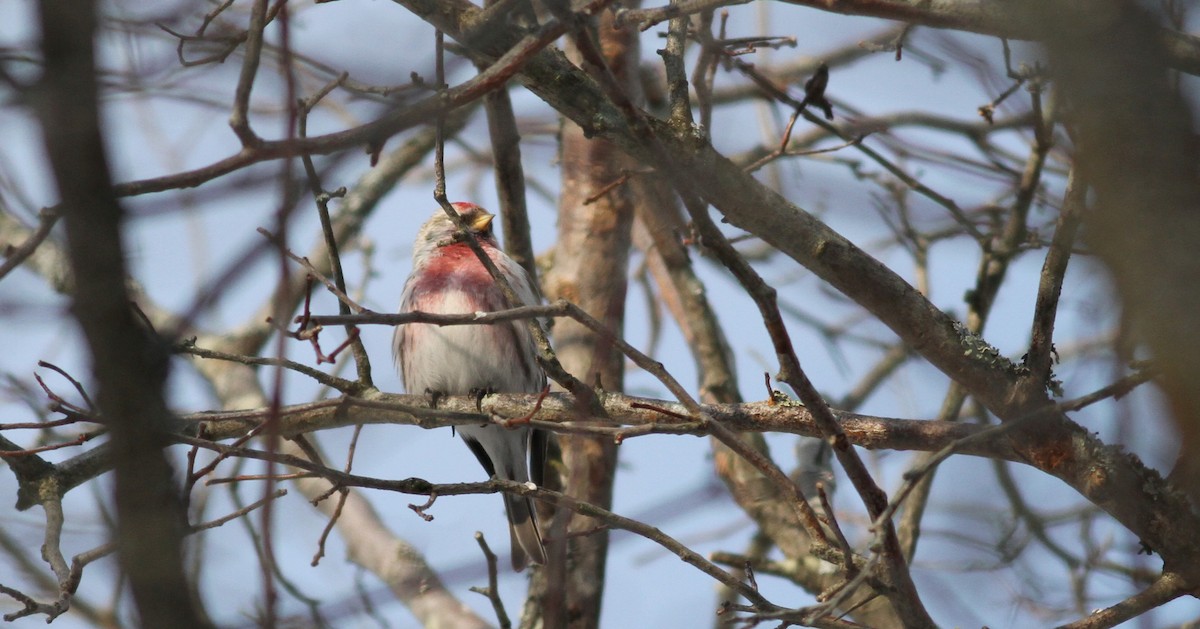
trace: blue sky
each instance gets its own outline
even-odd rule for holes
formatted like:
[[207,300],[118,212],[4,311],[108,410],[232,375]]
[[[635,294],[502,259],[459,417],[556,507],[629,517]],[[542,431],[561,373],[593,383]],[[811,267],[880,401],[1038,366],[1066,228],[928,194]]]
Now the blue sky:
[[[1070,605],[1069,574],[1042,549],[1029,550],[1012,569],[997,574],[992,547],[1012,522],[989,461],[957,457],[941,470],[913,574],[935,619],[945,626],[1023,627],[1054,622],[1043,611],[1018,601],[1037,590],[1053,605]],[[170,39],[111,35],[100,44],[105,65],[144,73],[190,100],[122,95],[105,100],[111,159],[117,180],[125,181],[198,167],[237,151],[225,110],[205,103],[229,101],[238,62],[180,72]],[[170,308],[183,307],[234,255],[257,242],[256,226],[270,226],[278,201],[272,188],[226,194],[222,179],[196,189],[129,199],[128,252],[136,277],[153,300]],[[702,553],[745,549],[754,527],[725,494],[712,470],[707,439],[650,435],[622,444],[614,511],[643,518]],[[881,52],[833,72],[828,94],[870,115],[918,110],[976,122],[976,108],[996,96],[953,56],[969,49],[995,68],[1002,64],[998,39],[918,30],[903,62]],[[413,71],[432,77],[432,31],[392,2],[345,0],[296,12],[294,46],[366,83],[403,84]],[[603,626],[708,626],[715,610],[714,581],[643,539],[617,532],[610,559]],[[369,498],[397,534],[420,549],[465,602],[490,619],[488,601],[465,589],[484,582],[473,532],[481,529],[497,551],[508,546],[501,502],[495,495],[439,498],[427,523],[408,509],[409,497],[376,493]],[[777,177],[785,194],[912,281],[916,271],[901,249],[876,246],[890,234],[873,205],[880,189],[854,177],[843,160],[862,157],[847,149],[824,157],[787,162],[762,177]],[[6,348],[0,370],[27,381],[39,360],[51,361],[82,377],[86,372],[81,340],[63,309],[66,303],[33,274],[21,270],[0,282]],[[428,166],[405,179],[385,198],[365,229],[373,250],[363,304],[383,312],[394,309],[409,268],[410,247],[417,228],[435,207]],[[369,425],[358,445],[355,473],[391,478],[417,476],[436,482],[483,480],[483,471],[450,431]],[[356,586],[379,595],[379,582],[346,562],[335,535],[319,568],[308,567],[324,518],[295,493],[279,502],[274,539],[283,569],[307,595],[327,601],[354,600]],[[774,3],[757,3],[731,9],[731,35],[795,35],[798,46],[750,57],[758,65],[816,56],[876,34],[890,24]],[[223,626],[245,624],[259,596],[256,559],[238,522],[206,536],[203,584],[210,611]],[[762,373],[777,370],[754,304],[713,262],[693,256],[736,352],[742,396],[750,400],[763,398]],[[1153,393],[1141,391],[1123,401],[1080,414],[1078,421],[1162,470],[1175,456],[1165,413]],[[1083,341],[1111,333],[1118,321],[1102,270],[1079,256],[1069,272],[1056,340],[1062,353],[1090,351]],[[55,203],[33,119],[10,102],[0,109],[0,170],[24,190],[34,208]],[[1025,349],[1042,254],[1039,250],[1016,260],[984,337],[1015,359]],[[813,382],[832,400],[842,396],[873,364],[879,350],[849,346],[836,351],[812,329],[793,322],[789,331]],[[934,418],[948,381],[928,365],[915,364],[896,376],[860,409],[864,413],[907,418]],[[765,277],[780,287],[780,298],[831,324],[860,313],[792,261],[780,258],[758,266]],[[941,308],[962,314],[964,293],[974,282],[979,249],[963,238],[935,244],[930,253],[931,299]],[[714,145],[731,155],[777,138],[781,113],[759,103],[720,108],[712,128]],[[523,160],[528,175],[554,194],[558,185],[553,137],[535,132],[553,121],[549,108],[518,88],[513,95],[524,135]],[[272,287],[274,260],[259,260],[202,321],[216,330],[243,324]],[[68,495],[64,552],[71,556],[105,540],[96,500],[108,487],[106,479]],[[965,208],[996,202],[1002,186],[952,167],[912,164],[912,173]],[[1025,497],[1051,513],[1089,506],[1061,482],[1013,465]],[[450,196],[497,208],[491,174],[460,167],[468,152],[448,146]],[[1061,367],[1068,398],[1085,393],[1115,378],[1113,357],[1099,352]],[[36,41],[29,3],[6,3],[0,7],[0,45],[20,48]],[[170,383],[171,402],[180,413],[212,408],[211,395],[181,360]],[[680,333],[667,323],[655,354],[679,381],[694,389],[695,371]],[[281,84],[265,71],[255,90],[256,128],[266,137],[278,137]],[[369,326],[362,331],[381,390],[401,391],[390,361],[390,329]],[[528,203],[537,252],[552,247],[556,217],[553,202],[531,190]],[[32,547],[40,543],[42,513],[0,511],[0,526]],[[864,453],[884,489],[896,489],[910,453]],[[1115,560],[1127,561],[1137,542],[1103,515],[1094,519],[1094,538],[1108,541]],[[99,603],[111,596],[112,559],[89,566],[79,594]],[[369,120],[374,107],[355,105],[313,117],[313,134]],[[631,287],[626,338],[641,348],[650,336],[645,298]],[[759,577],[764,594],[779,604],[805,606],[813,597],[778,579]],[[303,205],[289,235],[294,248],[306,252],[317,237],[315,213]],[[905,142],[963,151],[962,138],[914,128],[896,133]],[[349,185],[368,168],[365,155],[352,155],[326,177],[326,188]],[[519,613],[526,576],[503,571],[500,587],[511,616]],[[1130,595],[1127,584],[1102,576],[1093,582],[1098,608]],[[372,597],[390,627],[411,626],[414,618],[385,595]],[[628,392],[667,398],[663,386],[632,368],[625,383]],[[863,514],[858,497],[844,487],[834,501],[846,522],[862,524]],[[286,401],[300,403],[320,394],[311,381],[289,374]],[[1155,624],[1177,622],[1195,614],[1194,602],[1182,601],[1156,612]],[[796,437],[773,435],[768,439],[777,462],[789,469]],[[30,421],[31,411],[12,397],[0,397],[1,421]],[[472,150],[487,150],[485,122],[477,115],[462,136]],[[932,224],[947,219],[933,203],[911,195],[914,213]],[[349,431],[330,431],[320,439],[337,460],[349,439]],[[347,280],[358,285],[366,272],[362,253],[346,255]],[[888,343],[895,337],[879,323],[865,319],[854,330]],[[1012,132],[995,137],[1008,150],[1025,155],[1029,139]],[[224,489],[212,491],[209,518],[234,509]],[[369,615],[353,614],[333,624],[340,627],[379,627]],[[644,59],[661,45],[658,26],[643,35]],[[290,358],[312,363],[311,350],[298,342],[287,347]],[[1082,524],[1054,526],[1054,536],[1077,540]],[[15,495],[13,475],[0,471],[0,495]],[[1035,206],[1032,222],[1051,223],[1055,210]],[[720,72],[716,87],[743,83],[744,78]],[[321,294],[313,310],[332,313],[335,303]],[[55,628],[84,626],[69,615],[54,621]],[[144,10],[129,1],[109,4],[129,14]],[[303,615],[303,607],[285,597],[284,612]],[[473,72],[462,66],[448,78],[453,85]],[[1019,92],[1010,104],[1023,111],[1029,99]],[[267,165],[254,172],[274,178],[279,166]],[[64,381],[48,378],[55,391],[70,390]],[[42,619],[24,619],[14,626],[41,626]],[[11,186],[3,186],[4,202],[14,205]],[[242,496],[256,500],[259,490],[247,486]],[[939,72],[921,57],[946,63]],[[16,609],[3,598],[0,613]],[[1140,561],[1157,570],[1157,557]]]

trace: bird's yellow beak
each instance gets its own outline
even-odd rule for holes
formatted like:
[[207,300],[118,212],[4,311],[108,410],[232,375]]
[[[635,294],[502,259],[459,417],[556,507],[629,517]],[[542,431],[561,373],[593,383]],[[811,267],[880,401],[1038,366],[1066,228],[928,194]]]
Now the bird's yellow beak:
[[486,232],[494,218],[494,215],[486,212],[483,212],[471,221],[470,225],[473,230],[477,232]]

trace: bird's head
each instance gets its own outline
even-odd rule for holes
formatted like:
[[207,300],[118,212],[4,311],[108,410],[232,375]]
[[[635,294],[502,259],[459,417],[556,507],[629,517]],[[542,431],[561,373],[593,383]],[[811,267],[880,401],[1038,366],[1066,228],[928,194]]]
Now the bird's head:
[[[429,252],[436,248],[463,241],[457,225],[440,207],[421,228],[417,236],[414,255],[422,251]],[[465,223],[468,229],[481,243],[496,246],[496,242],[492,226],[494,215],[477,205],[466,202],[458,202],[451,204]]]

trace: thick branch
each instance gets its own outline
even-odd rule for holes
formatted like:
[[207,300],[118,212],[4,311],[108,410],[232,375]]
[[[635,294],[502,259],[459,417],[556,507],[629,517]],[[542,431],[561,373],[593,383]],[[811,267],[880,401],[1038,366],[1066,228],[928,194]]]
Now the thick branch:
[[[783,0],[789,3],[841,14],[889,19],[918,25],[972,32],[1011,39],[1026,40],[1040,39],[1044,32],[1044,24],[1014,9],[1011,4],[998,0],[983,0],[975,2],[964,2],[960,0],[930,0],[919,2],[904,0]],[[1171,67],[1190,74],[1200,74],[1200,39],[1194,36],[1165,28],[1157,28],[1153,34],[1164,50]],[[625,23],[646,26],[672,18],[681,13],[670,6],[666,6],[640,11],[628,11],[621,17]],[[742,3],[737,0],[717,2],[701,0],[690,4],[695,5],[694,12],[717,6]],[[1064,0],[1055,0],[1042,3],[1061,11],[1076,5]]]
[[189,591],[182,560],[183,512],[169,464],[162,450],[170,413],[162,396],[168,368],[166,348],[134,317],[127,288],[121,229],[123,211],[113,193],[101,134],[93,43],[96,19],[94,3],[65,3],[46,0],[40,4],[44,59],[42,125],[45,144],[60,195],[69,246],[67,251],[75,279],[72,309],[84,332],[91,354],[91,367],[99,386],[98,405],[109,421],[116,464],[115,490],[120,561],[130,583],[142,625],[158,627],[204,627]]

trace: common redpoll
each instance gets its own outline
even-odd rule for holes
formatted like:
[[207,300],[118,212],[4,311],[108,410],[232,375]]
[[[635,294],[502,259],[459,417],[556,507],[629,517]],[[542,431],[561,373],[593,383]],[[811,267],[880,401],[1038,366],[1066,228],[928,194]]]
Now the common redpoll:
[[[524,321],[487,325],[440,326],[416,323],[397,326],[392,350],[405,387],[410,394],[457,395],[464,394],[538,392],[546,385],[546,376],[536,361],[537,349]],[[524,269],[499,248],[491,227],[494,216],[475,204],[459,202],[452,205],[523,303],[510,305],[490,274],[458,232],[457,226],[440,208],[421,228],[414,244],[413,269],[405,285],[399,311],[453,314],[496,311],[540,302],[539,292]],[[488,473],[496,478],[528,483],[531,464],[534,483],[542,484],[546,435],[525,425],[509,429],[492,423],[475,426],[458,426],[458,432]],[[510,526],[513,569],[520,571],[530,562],[544,564],[545,556],[534,508],[529,498],[505,493],[503,497]]]

